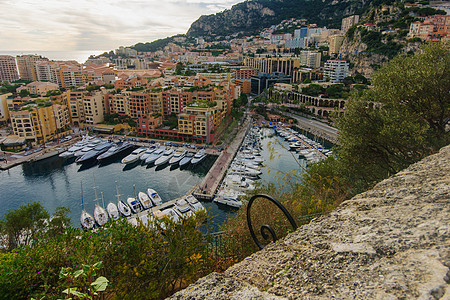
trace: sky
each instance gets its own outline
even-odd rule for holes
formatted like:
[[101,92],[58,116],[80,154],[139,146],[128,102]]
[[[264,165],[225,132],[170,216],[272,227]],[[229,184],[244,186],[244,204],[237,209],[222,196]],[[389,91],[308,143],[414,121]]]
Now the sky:
[[0,0],[0,10],[2,16],[0,20],[0,51],[20,51],[24,50],[43,51],[111,50],[123,46],[130,46],[140,42],[150,42],[157,39],[179,34],[186,33],[192,23],[202,15],[213,14],[229,8],[243,0],[19,0]]

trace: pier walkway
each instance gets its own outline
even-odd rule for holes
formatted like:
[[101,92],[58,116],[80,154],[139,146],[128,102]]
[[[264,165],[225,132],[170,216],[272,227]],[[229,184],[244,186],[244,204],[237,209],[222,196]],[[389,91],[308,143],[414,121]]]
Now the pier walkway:
[[211,201],[213,199],[216,192],[219,186],[229,167],[241,145],[244,138],[248,131],[251,120],[249,117],[244,123],[240,129],[236,136],[229,146],[224,150],[222,152],[201,183],[194,190],[193,195],[198,199]]

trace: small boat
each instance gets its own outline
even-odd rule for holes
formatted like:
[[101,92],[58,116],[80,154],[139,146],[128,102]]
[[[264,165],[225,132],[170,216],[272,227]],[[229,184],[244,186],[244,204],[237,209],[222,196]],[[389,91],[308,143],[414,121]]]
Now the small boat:
[[160,147],[156,149],[153,153],[149,155],[145,161],[145,164],[149,164],[153,163],[163,155],[165,155],[164,154],[166,147],[164,146],[160,146]]
[[172,158],[169,160],[169,164],[179,164],[182,159],[184,158],[187,153],[187,150],[183,149],[178,149],[174,154]]
[[188,203],[185,199],[181,199],[175,202],[174,211],[179,214],[180,217],[185,218],[192,216],[193,213]]
[[122,159],[121,163],[124,164],[130,164],[135,162],[139,160],[140,156],[145,152],[147,148],[145,147],[140,147],[136,149],[130,154],[129,155]]
[[82,207],[82,211],[80,219],[80,222],[83,228],[88,229],[92,229],[94,226],[95,222],[93,217],[85,210],[84,205],[83,193],[82,182],[81,184],[81,193]]
[[147,193],[153,203],[154,206],[157,206],[162,204],[162,200],[157,192],[153,189],[149,188],[148,190],[147,188]]
[[175,212],[173,208],[167,208],[161,211],[161,213],[165,215],[171,219],[176,222],[179,220],[179,215]]
[[134,213],[137,213],[143,210],[143,208],[140,202],[138,201],[136,196],[135,185],[133,185],[134,197],[129,197],[127,198],[127,202],[131,209]]
[[120,199],[119,187],[118,186],[116,181],[116,189],[117,193],[116,195],[118,202],[117,207],[120,213],[126,217],[130,216],[131,214],[131,210],[129,206],[121,200]]
[[138,198],[141,204],[144,209],[147,209],[153,206],[152,202],[148,195],[147,194],[143,192],[139,192],[138,194]]
[[129,206],[121,200],[119,200],[117,205],[119,212],[123,215],[127,217],[131,215],[131,210]]
[[205,158],[206,158],[207,155],[205,150],[203,149],[202,149],[196,153],[192,159],[191,162],[194,165],[199,163]]
[[[95,183],[95,177],[93,177],[94,189],[95,196],[95,200],[94,201],[98,202],[95,204],[94,213],[94,218],[98,225],[101,226],[105,224],[108,220],[108,216],[106,211],[103,207],[99,205],[97,194],[97,189]],[[102,194],[102,200],[103,198],[103,192]]]
[[94,217],[98,225],[101,226],[105,224],[108,220],[108,216],[106,210],[98,204],[95,205],[94,213]]
[[197,212],[201,210],[205,210],[206,211],[203,205],[192,195],[187,195],[185,199],[191,207],[191,209],[193,212]]
[[242,202],[240,199],[239,195],[236,191],[229,189],[224,189],[217,193],[213,200],[213,202],[224,204],[233,207],[238,208],[242,206]]
[[187,152],[185,156],[180,160],[179,165],[181,167],[188,164],[192,159],[194,155],[192,152]]
[[107,211],[110,219],[111,218],[113,220],[118,220],[119,218],[119,211],[117,205],[111,202],[109,202],[106,209],[107,209]]
[[133,213],[137,213],[141,211],[142,211],[142,207],[140,203],[135,199],[137,198],[132,197],[128,197],[127,200],[127,202]]
[[172,158],[173,154],[173,149],[169,149],[164,152],[164,155],[159,158],[154,162],[155,166],[158,166],[163,165],[169,161]]

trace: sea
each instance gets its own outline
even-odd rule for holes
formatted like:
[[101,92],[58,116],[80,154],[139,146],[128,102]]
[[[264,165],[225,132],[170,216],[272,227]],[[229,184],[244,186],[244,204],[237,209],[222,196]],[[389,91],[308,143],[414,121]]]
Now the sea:
[[9,55],[15,57],[19,55],[39,55],[47,58],[51,60],[74,60],[80,63],[85,63],[89,56],[94,55],[94,56],[102,54],[102,53],[112,51],[110,50],[89,50],[67,51],[34,51],[36,50],[28,51],[0,51],[0,55]]
[[[80,226],[80,218],[82,199],[86,210],[92,214],[96,203],[117,202],[118,196],[123,200],[149,188],[155,189],[160,195],[163,201],[168,201],[184,195],[190,191],[195,185],[200,183],[216,160],[217,156],[210,156],[200,165],[182,170],[178,167],[174,168],[168,165],[156,168],[138,164],[125,166],[120,163],[120,158],[105,165],[82,166],[75,163],[71,160],[61,158],[57,156],[45,160],[19,165],[7,170],[0,171],[0,221],[9,210],[18,208],[22,205],[37,201],[52,215],[58,206],[65,206],[71,209],[70,216],[73,226]],[[269,182],[277,184],[277,178],[281,178],[287,173],[297,169],[299,175],[303,173],[307,162],[303,159],[299,159],[298,154],[288,150],[288,143],[274,133],[274,129],[263,129],[262,134],[262,156],[265,160],[260,177],[262,185]],[[228,217],[236,213],[236,209],[210,202],[202,202],[213,218],[214,224],[219,225],[225,221]]]

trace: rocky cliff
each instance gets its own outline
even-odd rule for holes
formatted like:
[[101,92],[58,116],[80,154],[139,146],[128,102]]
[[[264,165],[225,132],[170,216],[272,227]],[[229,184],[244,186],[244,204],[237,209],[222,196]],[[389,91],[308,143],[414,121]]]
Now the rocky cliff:
[[232,267],[222,274],[212,273],[174,295],[169,299],[450,299],[450,146],[446,146],[439,153],[426,158],[378,184],[374,188],[343,203],[337,210],[302,227],[282,240],[270,244],[265,248]]
[[300,19],[305,18],[310,23],[314,23],[320,26],[334,26],[334,28],[340,28],[342,18],[354,14],[361,14],[368,10],[369,7],[375,6],[384,1],[380,0],[342,0],[338,1],[334,0],[254,0],[243,2],[235,5],[229,10],[218,13],[214,15],[202,16],[192,24],[187,34],[189,36],[203,36],[207,37],[216,36],[225,36],[240,33],[249,34],[263,29],[279,23],[283,20],[293,18]]

